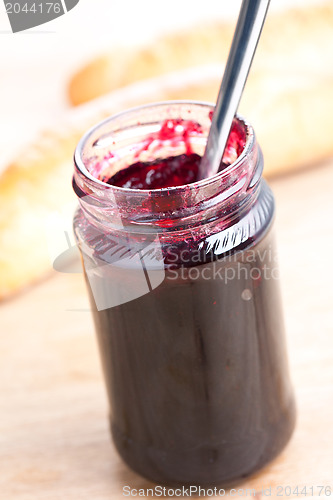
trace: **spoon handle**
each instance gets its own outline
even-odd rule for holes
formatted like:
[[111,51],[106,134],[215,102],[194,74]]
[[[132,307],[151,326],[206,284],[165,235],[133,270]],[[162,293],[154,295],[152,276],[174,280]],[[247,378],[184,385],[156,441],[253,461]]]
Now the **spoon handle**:
[[220,164],[227,142],[233,119],[237,111],[239,103],[247,78],[264,23],[270,0],[243,0],[236,28],[221,85],[215,109],[204,155],[201,162],[199,175],[200,179],[208,177],[217,173],[219,169]]

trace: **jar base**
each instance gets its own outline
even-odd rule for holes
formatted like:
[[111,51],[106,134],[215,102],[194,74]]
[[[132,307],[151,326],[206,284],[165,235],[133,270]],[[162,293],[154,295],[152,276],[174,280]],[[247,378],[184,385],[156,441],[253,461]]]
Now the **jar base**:
[[140,445],[121,432],[114,424],[110,422],[111,433],[115,447],[123,460],[132,470],[149,480],[158,484],[171,487],[188,486],[212,487],[217,486],[229,488],[244,481],[247,477],[261,469],[278,456],[290,440],[295,426],[296,418],[295,404],[293,400],[286,412],[282,415],[280,421],[266,428],[264,434],[261,430],[257,436],[253,436],[245,443],[225,443],[219,446],[203,446],[184,451],[160,450]]

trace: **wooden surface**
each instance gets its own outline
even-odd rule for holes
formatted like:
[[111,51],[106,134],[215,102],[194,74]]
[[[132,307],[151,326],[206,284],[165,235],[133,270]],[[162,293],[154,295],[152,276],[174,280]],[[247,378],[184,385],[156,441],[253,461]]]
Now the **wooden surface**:
[[[152,485],[128,469],[119,458],[110,441],[107,419],[107,405],[91,318],[88,308],[82,275],[55,274],[50,278],[12,300],[0,306],[1,335],[0,342],[0,498],[24,500],[54,499],[77,500],[106,500],[122,498],[122,487],[128,485],[132,488],[146,488]],[[314,486],[313,495],[327,499],[317,486],[333,486],[333,296],[332,273],[333,237],[333,161],[325,165],[271,182],[278,203],[277,233],[291,370],[298,406],[298,423],[291,442],[276,460],[240,487],[260,489],[271,487],[271,498],[278,498],[276,486]],[[232,498],[245,498],[238,494]],[[292,494],[287,498],[298,498]]]

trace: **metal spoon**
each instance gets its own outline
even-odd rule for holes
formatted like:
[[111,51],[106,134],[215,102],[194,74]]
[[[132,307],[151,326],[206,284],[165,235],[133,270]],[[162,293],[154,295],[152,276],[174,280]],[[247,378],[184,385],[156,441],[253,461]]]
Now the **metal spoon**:
[[243,0],[228,59],[220,88],[209,134],[204,155],[200,164],[199,178],[203,179],[217,173],[220,165],[227,142],[233,119],[237,111],[239,103],[247,78],[261,33],[270,1],[271,0]]

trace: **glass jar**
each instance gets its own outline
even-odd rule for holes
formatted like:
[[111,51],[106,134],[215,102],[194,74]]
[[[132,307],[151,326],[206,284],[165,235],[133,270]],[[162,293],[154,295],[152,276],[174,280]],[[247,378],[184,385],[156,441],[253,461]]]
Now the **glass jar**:
[[[213,485],[234,483],[262,467],[282,450],[292,434],[295,420],[294,398],[289,376],[278,282],[278,273],[272,230],[274,214],[274,200],[271,190],[262,178],[263,158],[251,126],[238,116],[233,126],[245,145],[237,160],[215,176],[183,186],[151,190],[128,189],[107,184],[102,180],[137,161],[146,161],[192,152],[202,155],[210,125],[212,107],[208,104],[189,102],[165,102],[133,109],[106,120],[87,133],[76,148],[73,185],[81,203],[74,220],[75,234],[81,253],[99,345],[110,405],[110,426],[115,446],[127,464],[147,478],[161,484],[176,485]],[[162,138],[160,131],[168,126],[171,132]]]

